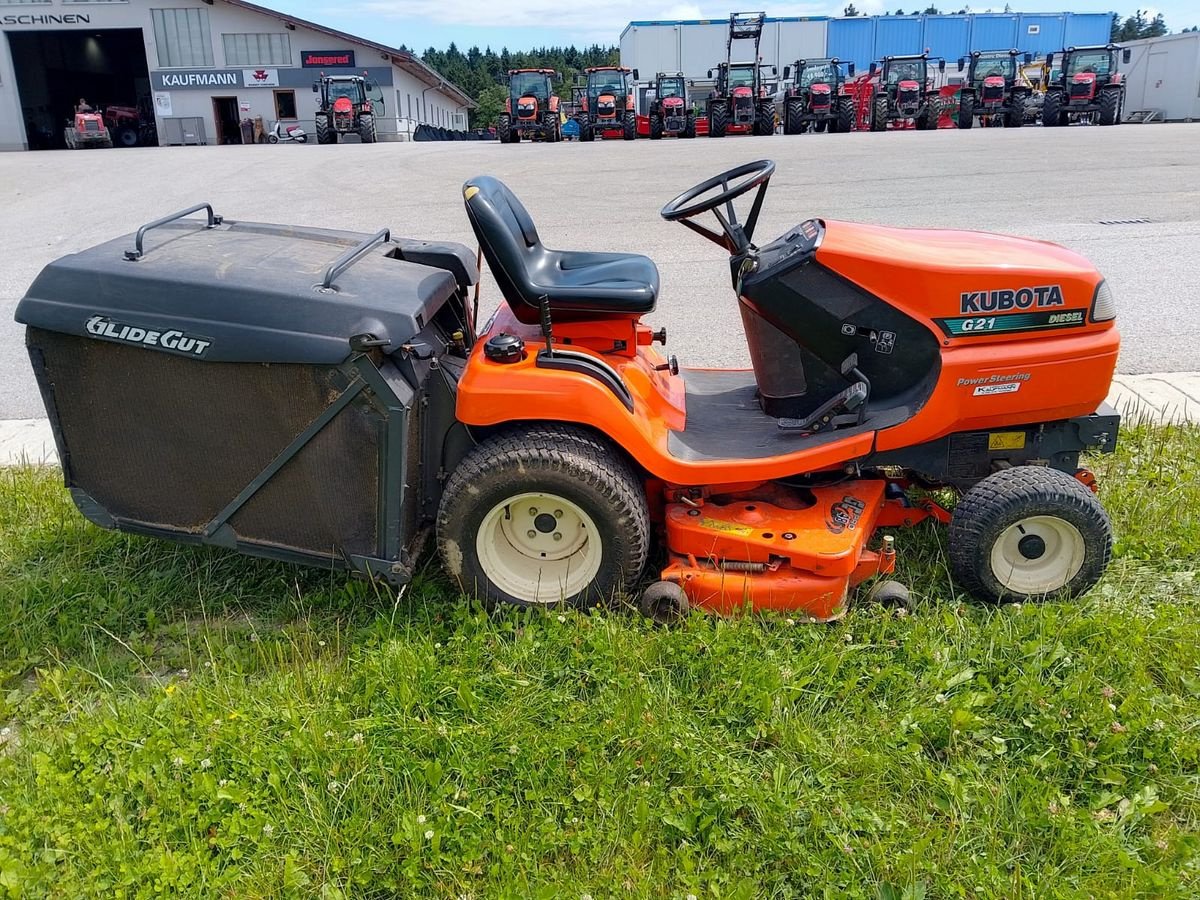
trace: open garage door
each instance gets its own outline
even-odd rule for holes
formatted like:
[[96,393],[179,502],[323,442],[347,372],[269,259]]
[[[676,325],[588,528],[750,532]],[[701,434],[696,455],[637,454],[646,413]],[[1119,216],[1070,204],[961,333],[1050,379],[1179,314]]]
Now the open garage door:
[[117,147],[157,143],[151,101],[151,90],[142,29],[111,29],[62,32],[8,32],[29,149],[56,149],[65,147],[64,129],[73,116],[78,101],[84,97],[93,108],[102,112]]

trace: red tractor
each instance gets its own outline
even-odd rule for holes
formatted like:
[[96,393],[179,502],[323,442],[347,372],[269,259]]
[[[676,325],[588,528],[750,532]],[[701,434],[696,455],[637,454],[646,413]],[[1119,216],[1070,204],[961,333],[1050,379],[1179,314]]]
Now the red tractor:
[[798,59],[792,67],[784,67],[783,79],[795,78],[785,94],[783,122],[784,134],[800,134],[810,130],[817,132],[847,132],[853,130],[855,118],[854,100],[845,90],[846,79],[855,75],[854,63],[842,63],[836,58],[810,60]]
[[156,122],[153,114],[145,104],[137,107],[119,106],[112,105],[105,107],[103,115],[106,124],[112,136],[114,144],[122,147],[157,146],[158,142]]
[[64,130],[64,139],[68,149],[95,148],[113,148],[113,142],[109,131],[100,112],[96,111],[76,112]]
[[694,138],[696,134],[696,125],[695,116],[688,103],[686,80],[682,73],[667,74],[658,72],[655,82],[654,95],[649,108],[649,137],[653,140],[659,139],[664,135],[673,135],[682,138]]
[[[1103,46],[1069,47],[1061,52],[1061,68],[1049,80],[1043,103],[1042,120],[1044,126],[1064,126],[1073,121],[1096,121],[1103,126],[1119,124],[1125,93],[1125,85],[1122,73],[1117,72],[1117,45],[1110,44]],[[1054,53],[1047,56],[1047,68],[1054,71]]]
[[[911,120],[917,130],[937,129],[939,110],[938,92],[931,87],[928,71],[929,58],[926,54],[886,56],[880,68],[876,63],[871,63],[870,76],[880,73],[871,98],[870,117],[870,131],[883,131],[893,122],[906,123]],[[939,71],[945,71],[945,59],[938,59]]]
[[555,69],[516,69],[508,71],[509,83],[509,96],[506,100],[505,112],[500,115],[497,127],[498,140],[502,143],[518,143],[523,137],[538,138],[548,142],[556,142],[562,139],[559,105],[560,101],[552,90],[552,79],[558,78]]
[[[775,110],[762,79],[762,65],[758,52],[765,20],[765,12],[731,13],[727,41],[727,59],[716,68],[716,85],[708,101],[709,137],[719,138],[734,133],[773,134],[775,127]],[[734,63],[731,58],[734,41],[751,41],[753,45],[753,61]],[[709,69],[708,77],[713,79],[713,70]]]
[[[1011,49],[998,51],[973,51],[969,58],[960,58],[958,65],[959,70],[967,69],[967,74],[959,92],[959,105],[956,124],[959,129],[971,129],[976,117],[980,118],[981,124],[996,125],[1012,128],[1021,127],[1024,122],[1026,101],[1032,93],[1030,87],[1018,80],[1018,50]],[[1032,54],[1026,53],[1023,60],[1026,65],[1032,63]]]
[[618,66],[601,66],[586,69],[587,81],[582,97],[583,108],[579,118],[580,141],[593,141],[596,137],[635,140],[637,136],[637,122],[633,84],[639,76],[637,70]]
[[377,86],[370,81],[364,71],[363,75],[346,75],[328,76],[321,72],[318,82],[314,82],[312,89],[318,96],[318,110],[315,117],[317,142],[321,144],[333,144],[338,142],[339,135],[357,134],[363,144],[375,143],[377,139],[375,115],[383,112],[383,97]]

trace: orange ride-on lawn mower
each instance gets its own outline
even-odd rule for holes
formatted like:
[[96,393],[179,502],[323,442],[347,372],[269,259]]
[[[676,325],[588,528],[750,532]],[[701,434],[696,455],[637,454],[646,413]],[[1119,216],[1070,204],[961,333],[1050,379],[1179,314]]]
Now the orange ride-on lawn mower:
[[[1023,127],[1026,103],[1033,91],[1019,76],[1018,65],[1019,50],[1011,49],[998,51],[973,51],[970,56],[958,59],[958,70],[966,70],[965,79],[959,91],[959,104],[955,123],[959,129],[970,129],[977,116],[983,126]],[[1032,64],[1032,54],[1023,54],[1024,65]]]
[[104,121],[102,114],[98,111],[76,112],[64,130],[64,141],[68,149],[101,148],[113,148],[113,143],[111,134]]
[[[137,234],[58,260],[43,270],[17,308],[72,496],[84,515],[103,526],[288,560],[338,566],[400,585],[412,576],[424,535],[432,528],[447,573],[469,594],[522,606],[593,605],[639,588],[648,563],[655,573],[640,602],[646,615],[667,620],[695,606],[728,614],[749,605],[827,620],[843,614],[851,587],[900,566],[890,530],[930,519],[948,524],[950,569],[960,586],[986,601],[1080,594],[1097,582],[1110,558],[1111,529],[1079,454],[1115,448],[1119,418],[1103,404],[1119,350],[1113,299],[1099,272],[1078,254],[1048,243],[982,233],[881,227],[810,218],[760,247],[752,239],[774,164],[765,160],[736,167],[679,195],[661,210],[727,251],[753,370],[685,369],[653,348],[667,338],[641,321],[656,308],[659,272],[644,255],[548,249],[523,205],[498,179],[480,175],[463,186],[468,217],[505,302],[485,325],[475,322],[476,256],[463,245],[221,220],[206,204],[144,226]],[[733,200],[756,191],[745,222],[736,217]],[[903,600],[903,587],[883,581],[877,594]],[[721,222],[719,232],[696,222],[708,210]],[[174,220],[203,209],[205,226]],[[938,502],[956,491],[953,513]]]
[[664,135],[690,139],[696,137],[696,125],[695,116],[688,100],[687,81],[682,73],[667,74],[658,72],[655,79],[653,97],[649,106],[648,137],[653,140],[661,139]]
[[509,71],[509,96],[505,102],[505,111],[498,117],[497,136],[500,143],[519,143],[523,137],[551,142],[562,141],[559,107],[560,99],[553,91],[552,80],[557,78],[557,72],[552,69],[515,69]]
[[[871,63],[870,76],[880,73],[878,82],[874,87],[870,110],[870,131],[885,131],[890,124],[905,126],[910,120],[917,130],[937,129],[939,110],[938,92],[932,88],[928,72],[928,57],[924,54],[904,56],[887,56],[881,66]],[[945,59],[938,59],[939,72],[945,70]]]
[[378,85],[370,81],[365,71],[363,75],[341,75],[329,76],[322,72],[312,86],[312,90],[317,95],[318,109],[315,115],[315,127],[317,142],[321,144],[337,144],[340,135],[358,135],[362,144],[376,143],[377,138],[376,115],[384,114],[384,104],[382,92]]
[[804,133],[808,131],[833,133],[853,131],[855,123],[855,100],[845,90],[846,80],[855,76],[855,63],[842,63],[836,58],[828,59],[798,60],[791,66],[785,66],[783,76],[785,80],[793,79],[784,96],[783,132],[788,135]]
[[580,140],[586,142],[593,141],[597,138],[635,140],[637,136],[636,107],[633,86],[639,76],[637,70],[618,66],[601,66],[586,69],[586,85],[581,97],[582,108],[579,120]]
[[[1095,122],[1103,126],[1119,125],[1125,97],[1125,86],[1123,73],[1118,72],[1117,51],[1122,49],[1113,43],[1103,46],[1069,47],[1058,55],[1059,67],[1055,68],[1055,54],[1048,54],[1046,66],[1058,76],[1047,84],[1042,109],[1042,124],[1047,127],[1065,126],[1073,122]],[[1129,62],[1130,50],[1124,49],[1123,62]]]

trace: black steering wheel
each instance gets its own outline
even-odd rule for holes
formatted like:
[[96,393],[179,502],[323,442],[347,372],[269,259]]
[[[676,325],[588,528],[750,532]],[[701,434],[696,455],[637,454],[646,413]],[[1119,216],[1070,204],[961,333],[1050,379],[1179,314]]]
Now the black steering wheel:
[[[765,159],[744,164],[717,175],[685,191],[666,204],[659,213],[666,221],[678,221],[735,255],[752,248],[752,238],[768,184],[775,171],[775,162]],[[749,216],[743,225],[738,222],[732,201],[758,187]],[[713,212],[722,226],[723,235],[697,224],[690,219],[709,211]],[[719,188],[718,192],[704,199],[699,199]],[[722,215],[721,206],[726,209]]]

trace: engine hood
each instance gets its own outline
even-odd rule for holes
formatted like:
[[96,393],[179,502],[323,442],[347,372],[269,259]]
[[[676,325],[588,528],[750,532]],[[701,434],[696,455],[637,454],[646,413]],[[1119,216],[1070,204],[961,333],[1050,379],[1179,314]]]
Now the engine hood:
[[1101,275],[1087,259],[1073,251],[1053,243],[984,232],[875,226],[826,220],[822,242],[816,253],[816,261],[876,295],[914,313],[929,316],[1004,308],[1008,300],[1024,298],[1027,289],[1036,303],[1061,295],[1063,308],[1089,308]]

